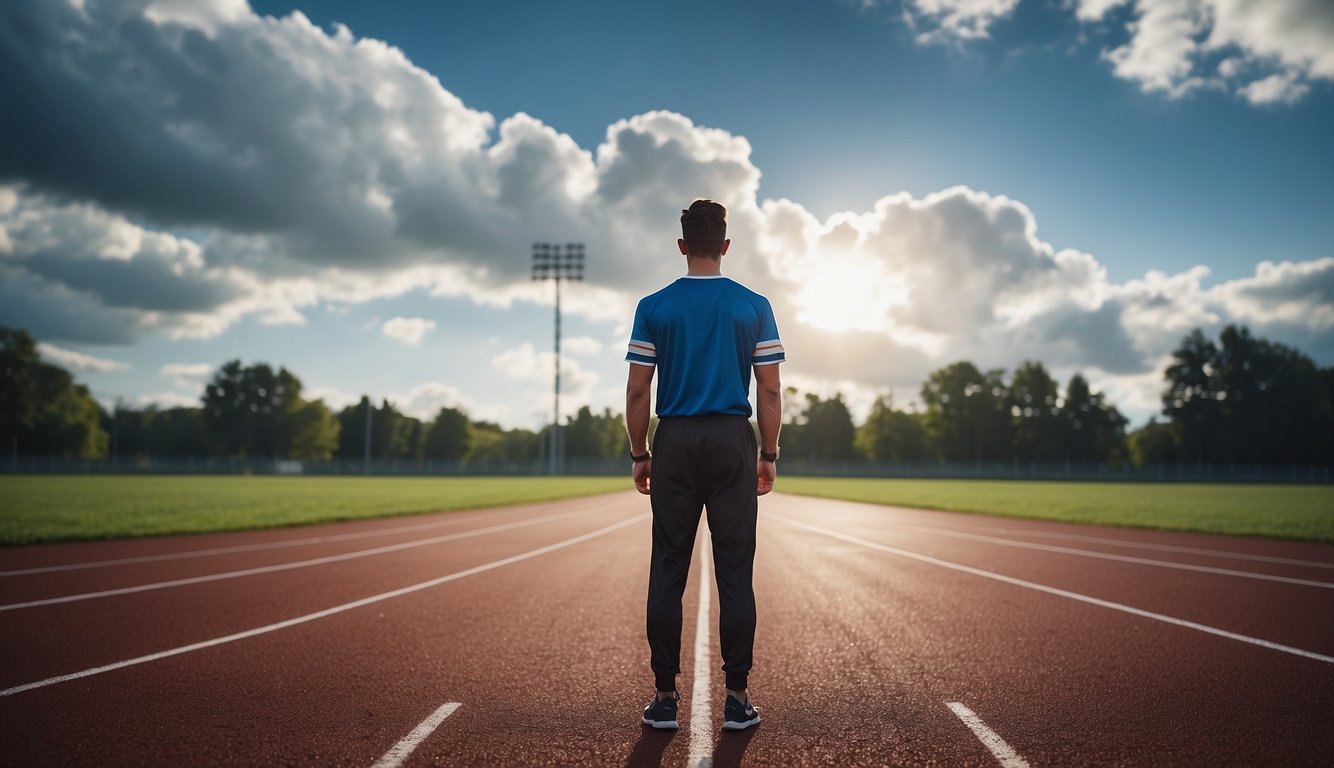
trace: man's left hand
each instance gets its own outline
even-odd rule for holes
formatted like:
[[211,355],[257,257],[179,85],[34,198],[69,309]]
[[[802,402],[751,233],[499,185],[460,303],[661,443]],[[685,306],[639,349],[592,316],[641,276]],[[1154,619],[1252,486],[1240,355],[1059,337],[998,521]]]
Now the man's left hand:
[[776,467],[775,463],[767,461],[762,458],[757,460],[757,475],[758,479],[757,488],[757,495],[763,496],[772,490],[776,477]]

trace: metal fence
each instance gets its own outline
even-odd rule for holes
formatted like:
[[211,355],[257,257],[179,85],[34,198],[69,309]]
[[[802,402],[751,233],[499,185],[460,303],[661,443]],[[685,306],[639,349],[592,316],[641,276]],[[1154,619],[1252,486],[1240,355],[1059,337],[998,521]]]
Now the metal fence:
[[[1132,482],[1331,483],[1331,468],[1318,466],[1215,464],[1160,464],[1136,466],[1129,463],[1105,464],[1002,462],[915,462],[893,463],[862,460],[835,462],[784,460],[779,463],[780,474],[794,476]],[[157,474],[357,476],[538,476],[550,473],[545,459],[505,462],[467,462],[421,459],[384,459],[367,462],[359,458],[301,461],[268,458],[139,456],[91,460],[56,457],[17,456],[0,462],[0,472],[15,474]],[[630,461],[619,459],[565,459],[563,474],[575,476],[620,475],[629,473]]]

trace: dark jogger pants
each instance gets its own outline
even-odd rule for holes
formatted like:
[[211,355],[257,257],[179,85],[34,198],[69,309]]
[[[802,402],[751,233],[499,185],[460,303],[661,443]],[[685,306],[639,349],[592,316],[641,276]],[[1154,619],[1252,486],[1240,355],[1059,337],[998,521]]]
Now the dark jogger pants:
[[682,623],[682,600],[702,508],[707,508],[720,607],[719,632],[727,689],[745,689],[752,661],[756,614],[752,582],[757,513],[756,439],[748,420],[739,414],[661,418],[654,436],[650,493],[653,516],[652,551],[647,607],[647,631],[656,686],[659,691],[675,691],[675,677],[679,672]]

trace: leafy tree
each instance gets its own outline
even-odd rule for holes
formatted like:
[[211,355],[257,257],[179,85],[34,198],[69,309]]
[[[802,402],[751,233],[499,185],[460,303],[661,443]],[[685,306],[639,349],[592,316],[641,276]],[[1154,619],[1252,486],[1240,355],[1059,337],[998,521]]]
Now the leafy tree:
[[822,399],[817,395],[807,393],[805,397],[806,403],[804,410],[790,424],[784,425],[782,432],[783,454],[790,458],[820,461],[845,461],[855,457],[854,441],[856,432],[850,413],[840,394],[828,399]]
[[473,422],[475,441],[469,457],[470,462],[484,463],[529,462],[535,460],[539,454],[539,435],[533,431],[522,429],[505,430],[498,425],[490,422]]
[[423,432],[422,455],[427,458],[461,461],[468,457],[473,448],[475,440],[475,430],[466,413],[458,409],[446,407],[440,409],[436,417]]
[[1183,459],[1202,463],[1215,458],[1215,446],[1220,440],[1223,421],[1214,367],[1218,359],[1218,348],[1198,329],[1194,329],[1172,353],[1172,360],[1165,372],[1167,386],[1162,397],[1164,414],[1176,426],[1181,440],[1180,454]]
[[1001,460],[1010,458],[1011,432],[1008,391],[1003,382],[1004,371],[999,369],[982,373],[971,362],[961,361],[933,372],[922,386],[921,395],[926,406],[925,427],[941,458],[950,461],[975,460]]
[[279,456],[280,429],[283,415],[299,397],[300,381],[284,368],[277,372],[264,363],[244,367],[239,360],[231,360],[220,367],[206,387],[203,397],[205,426],[223,454],[239,456]]
[[151,406],[141,410],[119,408],[103,427],[112,434],[115,452],[121,456],[197,456],[209,453],[210,446],[201,408],[177,408],[161,409]]
[[1247,328],[1230,325],[1222,330],[1217,346],[1197,329],[1187,336],[1173,355],[1174,362],[1166,371],[1167,386],[1163,395],[1164,412],[1180,432],[1185,458],[1199,462],[1265,464],[1304,464],[1330,461],[1334,448],[1334,410],[1327,376],[1309,357],[1290,347],[1254,337]]
[[1013,458],[1022,461],[1037,461],[1048,462],[1063,458],[1063,424],[1060,407],[1063,403],[1058,390],[1058,385],[1040,362],[1026,361],[1015,370],[1009,389],[1009,409],[1013,424]]
[[1065,422],[1065,447],[1067,459],[1074,462],[1087,463],[1115,461],[1123,457],[1127,421],[1114,406],[1109,403],[1103,393],[1092,392],[1086,379],[1081,374],[1074,374],[1068,383],[1061,414]]
[[41,399],[34,430],[28,442],[34,454],[84,458],[100,458],[107,455],[109,440],[107,433],[101,427],[103,413],[100,406],[91,396],[85,386],[76,384],[68,372],[56,366],[43,363],[36,369],[37,391]]
[[338,447],[340,424],[326,404],[321,400],[303,402],[287,412],[283,433],[286,441],[284,455],[294,459],[311,460],[328,460]]
[[1152,418],[1147,424],[1129,435],[1127,439],[1127,444],[1130,460],[1137,466],[1168,463],[1177,461],[1179,448],[1179,438],[1175,424],[1160,422]]
[[919,461],[928,459],[931,455],[921,417],[917,415],[895,410],[891,398],[877,398],[873,405],[866,421],[856,432],[855,447],[860,454],[872,460],[895,462]]
[[580,407],[576,415],[568,421],[564,429],[565,453],[567,458],[605,459],[619,456],[624,453],[626,444],[624,421],[622,415],[612,413],[610,409],[606,409],[600,414],[593,414],[588,406]]
[[32,337],[25,330],[0,327],[0,373],[4,374],[0,386],[0,435],[4,449],[17,453],[87,458],[105,457],[108,447],[108,435],[102,427],[104,414],[85,386],[77,384],[69,372],[62,368],[42,361]]
[[393,458],[412,458],[418,456],[423,442],[422,426],[420,421],[399,412],[389,400],[382,400],[381,407],[373,408],[368,397],[363,397],[358,404],[344,408],[338,415],[340,434],[337,455],[346,458],[360,458],[364,455],[366,414],[367,409],[371,408],[371,456],[376,459]]
[[268,456],[314,459],[327,458],[338,442],[338,425],[322,401],[307,402],[301,397],[302,383],[296,375],[284,368],[275,371],[264,362],[244,367],[239,360],[232,360],[220,367],[206,387],[203,397],[203,421],[210,438],[223,454],[245,457]]
[[41,362],[33,339],[26,331],[0,326],[0,433],[3,437],[5,450],[16,450],[20,437],[29,438],[35,426],[40,404],[35,378],[37,369]]

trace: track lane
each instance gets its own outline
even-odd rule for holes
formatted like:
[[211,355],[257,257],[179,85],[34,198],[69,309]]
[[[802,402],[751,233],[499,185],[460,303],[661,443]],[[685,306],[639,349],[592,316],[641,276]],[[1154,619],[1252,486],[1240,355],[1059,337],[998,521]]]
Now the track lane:
[[487,535],[326,565],[76,603],[59,604],[6,612],[0,626],[0,689],[226,635],[298,616],[490,562],[608,525],[626,517],[625,510],[612,508]]
[[[0,577],[0,603],[9,603],[223,573],[239,569],[269,566],[409,542],[497,525],[526,521],[542,516],[575,515],[618,509],[618,502],[594,496],[581,505],[572,500],[480,510],[428,514],[413,522],[362,521],[314,526],[310,529],[281,529],[115,541],[0,549],[0,567],[5,567],[12,561],[24,563],[27,567],[4,571],[12,575]],[[71,547],[84,559],[69,559]],[[48,567],[68,570],[43,571]]]
[[[873,507],[870,515],[835,518],[840,531],[924,555],[1102,599],[1325,655],[1334,655],[1334,590],[1298,584],[1258,581],[1222,574],[1172,570],[1143,564],[1093,559],[1071,554],[1009,547],[990,542],[935,535],[900,523],[894,509],[878,515]],[[790,513],[793,519],[820,525],[819,520],[830,520],[827,514],[808,514],[806,505],[786,497],[774,508],[778,514]]]

